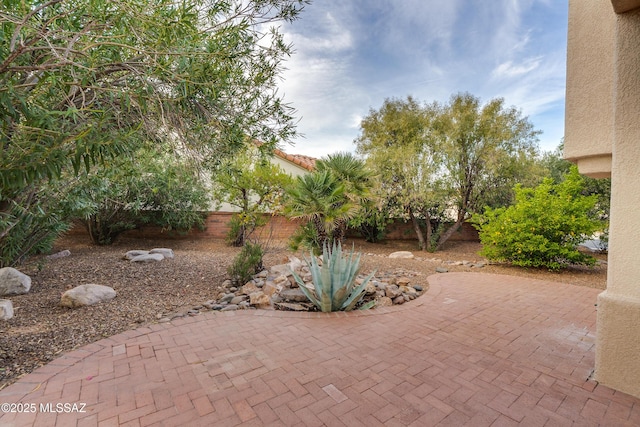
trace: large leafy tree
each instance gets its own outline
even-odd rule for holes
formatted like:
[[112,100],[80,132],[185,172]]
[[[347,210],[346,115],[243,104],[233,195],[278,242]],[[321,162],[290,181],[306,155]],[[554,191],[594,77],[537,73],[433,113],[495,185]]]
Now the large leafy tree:
[[[420,249],[427,249],[430,244],[432,236],[432,222],[441,216],[441,208],[445,194],[442,187],[441,174],[443,160],[439,143],[432,128],[437,111],[436,105],[423,106],[410,96],[405,99],[387,99],[379,110],[371,110],[368,116],[361,122],[361,134],[356,141],[358,151],[367,156],[367,166],[377,174],[375,193],[383,201],[382,205],[391,210],[393,216],[406,217],[411,221],[419,241]],[[426,231],[421,229],[421,220],[425,223]]]
[[240,148],[247,137],[264,141],[267,148],[294,135],[292,111],[277,94],[276,87],[283,60],[292,52],[278,31],[269,24],[296,19],[307,0],[301,0],[108,0],[4,1],[0,16],[0,184],[0,243],[5,244],[11,233],[26,229],[26,217],[46,209],[53,214],[54,207],[43,199],[43,186],[55,181],[67,168],[79,169],[111,157],[134,153],[139,141],[153,140],[173,146],[176,153],[213,166]]
[[[537,132],[528,120],[516,108],[505,108],[503,99],[494,99],[483,105],[478,98],[466,93],[453,95],[447,104],[436,103],[421,105],[410,97],[405,100],[387,99],[380,110],[372,110],[361,124],[361,134],[356,140],[358,150],[367,156],[369,163],[382,178],[379,192],[404,212],[412,222],[422,249],[440,249],[465,220],[486,206],[498,206],[512,201],[514,183],[538,180],[540,173],[536,171]],[[451,224],[434,232],[431,222],[443,225],[447,219]],[[426,234],[422,233],[418,219],[425,220]]]

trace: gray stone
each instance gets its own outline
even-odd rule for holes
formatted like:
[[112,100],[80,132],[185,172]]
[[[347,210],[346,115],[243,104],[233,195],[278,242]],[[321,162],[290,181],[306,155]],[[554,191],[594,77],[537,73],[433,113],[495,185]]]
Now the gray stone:
[[399,287],[400,292],[401,292],[404,294],[410,295],[414,295],[418,292],[413,287],[409,286],[404,286],[404,285]]
[[131,250],[127,252],[126,251],[124,258],[128,260],[131,260],[136,257],[142,255],[148,255],[149,253],[149,251],[143,250]]
[[0,299],[0,320],[8,320],[12,318],[14,314],[13,306],[11,301],[6,299]]
[[52,260],[70,256],[71,254],[72,253],[68,250],[65,250],[49,255],[45,258]]
[[377,290],[376,286],[370,281],[366,284],[365,289],[365,294],[368,295],[372,295],[376,293],[377,291]]
[[221,309],[220,311],[235,311],[239,309],[238,305],[232,304],[230,304]]
[[281,297],[288,301],[299,302],[305,302],[309,301],[305,294],[298,288],[294,288],[296,289],[286,289],[281,292],[280,293]]
[[173,259],[174,257],[174,253],[172,249],[168,248],[154,248],[149,251],[150,254],[160,254],[164,256],[162,257],[169,259]]
[[171,321],[171,319],[167,317],[163,317],[158,320],[158,323],[167,323]]
[[399,305],[403,304],[405,301],[405,300],[404,296],[401,295],[393,299],[393,303]]
[[483,262],[479,262],[471,265],[473,266],[471,267],[476,268],[484,268],[486,264]]
[[247,300],[248,298],[248,296],[244,295],[239,295],[241,296],[237,296],[230,300],[229,303],[231,305],[237,305]]
[[268,275],[268,271],[266,270],[262,270],[262,271],[255,275],[254,277],[261,278],[266,278]]
[[116,297],[116,293],[115,290],[107,286],[92,284],[84,284],[86,285],[81,285],[67,291],[61,296],[61,305],[65,307],[73,308],[97,304],[98,303],[108,301]]
[[31,285],[31,278],[19,271],[11,267],[6,267],[1,269],[0,270],[0,296],[25,294],[29,292]]
[[249,309],[250,307],[250,303],[247,301],[243,301],[239,303],[238,306],[239,309]]
[[220,300],[221,303],[226,303],[230,302],[234,297],[235,299],[235,294],[231,293],[226,293],[228,294],[224,294]]
[[153,254],[150,253],[148,254],[139,255],[130,259],[130,262],[141,263],[157,262],[162,261],[164,260],[164,256],[161,254],[157,253]]
[[418,285],[413,285],[413,287],[417,292],[421,292],[423,291],[423,287]]
[[410,252],[408,251],[398,251],[392,253],[387,257],[391,258],[408,259],[412,259],[416,257]]
[[401,276],[403,277],[399,277],[396,281],[396,284],[400,286],[407,286],[411,282],[409,278],[405,276]]
[[441,267],[436,267],[435,271],[438,273],[447,273],[449,270],[447,268]]

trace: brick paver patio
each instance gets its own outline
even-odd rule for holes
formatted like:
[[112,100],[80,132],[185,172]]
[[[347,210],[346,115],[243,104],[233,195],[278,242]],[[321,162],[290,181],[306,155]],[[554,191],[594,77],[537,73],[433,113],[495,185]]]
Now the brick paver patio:
[[402,306],[355,313],[296,313],[261,310],[206,314],[129,331],[78,349],[39,369],[0,392],[0,403],[18,403],[34,413],[0,413],[0,426],[150,426],[259,426],[264,425],[323,426],[501,426],[516,425],[539,426],[640,426],[640,400],[589,381],[594,364],[595,303],[598,290],[516,277],[474,273],[449,273],[429,277],[430,289],[423,297]]

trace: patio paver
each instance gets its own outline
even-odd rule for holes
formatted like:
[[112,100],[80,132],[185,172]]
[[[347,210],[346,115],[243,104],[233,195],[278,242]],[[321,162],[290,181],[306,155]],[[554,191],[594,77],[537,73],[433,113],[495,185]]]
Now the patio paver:
[[[402,306],[351,313],[300,313],[258,310],[206,314],[128,331],[72,351],[0,391],[0,401],[36,411],[29,413],[0,412],[0,426],[260,426],[264,425],[347,426],[490,426],[513,425],[542,426],[640,426],[640,400],[603,386],[589,379],[594,365],[596,298],[599,290],[517,277],[477,273],[448,273],[429,277],[430,289],[423,297]],[[72,405],[55,412],[57,403]]]

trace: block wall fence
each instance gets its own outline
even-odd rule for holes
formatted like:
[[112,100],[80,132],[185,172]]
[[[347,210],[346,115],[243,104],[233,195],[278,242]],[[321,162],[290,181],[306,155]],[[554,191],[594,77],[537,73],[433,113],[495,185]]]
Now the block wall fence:
[[[154,238],[197,239],[225,239],[233,213],[227,212],[210,212],[205,222],[205,230],[193,230],[186,234],[170,233],[165,232],[159,227],[148,226],[137,230],[126,231],[123,235],[127,237]],[[269,215],[267,224],[256,232],[265,237],[270,235],[272,239],[285,240],[291,237],[295,231],[303,222],[299,220],[292,220],[279,215]],[[398,220],[388,225],[385,240],[417,240],[411,224],[400,220]],[[451,236],[450,241],[479,241],[478,231],[467,223],[463,223],[461,228]],[[82,226],[74,226],[68,234],[81,235],[87,233]],[[349,233],[349,237],[359,237],[357,232]]]

